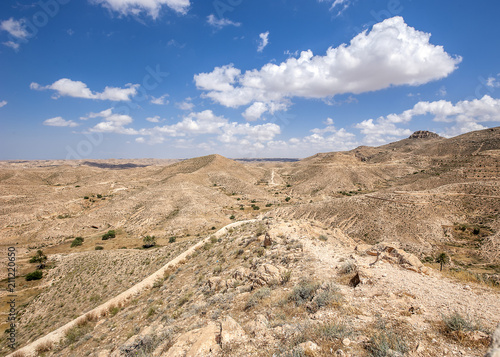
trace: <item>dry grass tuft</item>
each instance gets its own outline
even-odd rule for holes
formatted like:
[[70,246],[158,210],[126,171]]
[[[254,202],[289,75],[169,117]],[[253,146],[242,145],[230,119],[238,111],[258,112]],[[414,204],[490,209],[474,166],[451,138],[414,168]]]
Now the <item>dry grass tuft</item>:
[[39,353],[39,355],[43,353],[48,352],[53,349],[53,345],[52,341],[45,341],[47,342],[43,342],[36,346],[35,350],[38,355]]

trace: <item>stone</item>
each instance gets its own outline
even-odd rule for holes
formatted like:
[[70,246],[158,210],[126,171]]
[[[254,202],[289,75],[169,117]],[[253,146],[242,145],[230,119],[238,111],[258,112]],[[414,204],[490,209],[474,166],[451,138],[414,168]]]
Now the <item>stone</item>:
[[311,341],[307,341],[298,345],[298,347],[302,349],[305,353],[319,351],[320,349],[320,347],[318,345]]
[[352,343],[351,342],[349,338],[345,338],[342,340],[342,344],[347,347],[348,346]]

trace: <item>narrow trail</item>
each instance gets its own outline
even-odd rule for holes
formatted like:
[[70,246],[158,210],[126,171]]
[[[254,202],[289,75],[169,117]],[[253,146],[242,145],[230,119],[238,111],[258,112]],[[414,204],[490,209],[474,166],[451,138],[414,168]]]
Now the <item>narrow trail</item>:
[[258,219],[252,219],[250,220],[235,222],[227,225],[219,230],[215,233],[208,236],[182,253],[151,275],[132,287],[97,307],[78,317],[50,333],[7,355],[8,357],[19,351],[23,353],[26,357],[37,356],[36,347],[41,344],[49,342],[55,344],[62,340],[68,330],[78,325],[79,322],[85,321],[87,316],[96,316],[98,320],[102,318],[101,314],[107,312],[111,307],[124,305],[133,297],[137,295],[144,290],[152,287],[156,280],[163,277],[166,270],[176,265],[185,259],[197,249],[201,247],[206,243],[209,242],[211,237],[219,237],[227,233],[230,229],[241,225],[258,221]]
[[275,185],[273,186],[277,185],[274,180],[275,175],[275,171],[273,170],[272,169],[271,180],[270,185]]

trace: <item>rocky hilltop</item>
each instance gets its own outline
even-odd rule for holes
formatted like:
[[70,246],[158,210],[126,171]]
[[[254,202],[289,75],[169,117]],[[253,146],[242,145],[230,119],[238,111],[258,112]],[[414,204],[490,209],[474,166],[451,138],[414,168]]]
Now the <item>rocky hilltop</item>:
[[429,131],[417,131],[410,135],[409,139],[437,139],[442,137],[437,134]]

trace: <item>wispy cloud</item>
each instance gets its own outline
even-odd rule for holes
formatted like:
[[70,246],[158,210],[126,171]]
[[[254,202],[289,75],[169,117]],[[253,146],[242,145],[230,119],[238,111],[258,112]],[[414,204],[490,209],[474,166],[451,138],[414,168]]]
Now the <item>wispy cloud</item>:
[[264,49],[269,43],[269,31],[262,33],[259,35],[260,39],[260,42],[257,49],[258,52],[262,52]]
[[180,14],[185,14],[188,12],[190,5],[190,0],[88,0],[92,3],[99,4],[121,15],[133,15],[137,16],[144,12],[149,16],[155,19],[159,17],[161,9],[165,6]]
[[71,120],[66,120],[61,117],[53,117],[55,118],[48,119],[43,122],[43,125],[49,126],[60,127],[75,127],[79,125],[75,122]]
[[0,101],[0,108],[1,108],[8,104],[8,102],[4,100],[2,101]]
[[224,18],[217,18],[215,15],[211,14],[207,17],[207,23],[212,26],[217,28],[220,29],[227,26],[233,26],[238,27],[242,24],[238,22],[234,22],[228,19]]

